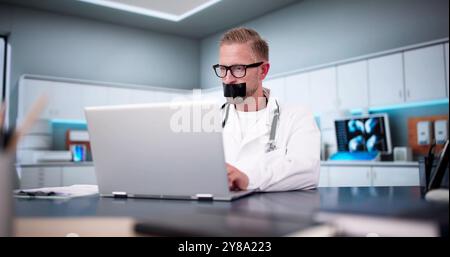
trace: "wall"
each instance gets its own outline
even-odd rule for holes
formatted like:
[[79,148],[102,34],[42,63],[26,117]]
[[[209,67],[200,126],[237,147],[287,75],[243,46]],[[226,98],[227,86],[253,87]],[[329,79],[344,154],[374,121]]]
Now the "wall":
[[421,117],[439,115],[449,115],[449,107],[448,103],[444,104],[439,104],[427,106],[415,106],[408,108],[388,109],[375,111],[371,113],[387,113],[389,116],[389,121],[390,125],[392,142],[393,146],[408,146],[408,119],[412,117]]
[[[413,44],[449,37],[449,0],[363,0],[306,0],[248,22],[242,25],[256,29],[269,43],[271,68],[269,77],[278,74],[382,51]],[[208,88],[220,86],[219,80],[214,75],[211,65],[218,63],[218,42],[222,32],[203,39],[201,43],[201,88]]]
[[[0,34],[9,34],[9,41],[12,46],[11,84],[11,104],[17,102],[17,83],[21,75],[25,73],[121,83],[136,84],[184,89],[199,88],[199,41],[191,39],[143,30],[76,17],[0,4]],[[12,123],[17,112],[15,103],[11,107],[11,119]]]

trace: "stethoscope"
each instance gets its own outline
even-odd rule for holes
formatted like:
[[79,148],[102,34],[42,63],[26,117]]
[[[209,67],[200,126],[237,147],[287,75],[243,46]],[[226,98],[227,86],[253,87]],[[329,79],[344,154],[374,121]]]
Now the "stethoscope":
[[[270,152],[276,149],[275,139],[276,135],[277,126],[279,119],[280,114],[280,110],[279,105],[276,99],[275,100],[276,108],[274,112],[273,120],[272,121],[269,139],[268,143],[266,145],[266,153]],[[228,119],[230,106],[232,104],[228,103],[226,103],[222,105],[221,109],[225,109],[226,107],[224,120],[222,122],[222,128],[224,128]]]

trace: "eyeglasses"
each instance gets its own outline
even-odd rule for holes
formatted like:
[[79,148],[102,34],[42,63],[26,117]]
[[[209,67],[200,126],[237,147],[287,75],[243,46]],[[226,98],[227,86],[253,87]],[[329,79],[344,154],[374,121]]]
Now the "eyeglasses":
[[228,66],[216,64],[217,65],[213,65],[213,70],[214,68],[215,73],[219,78],[223,78],[227,76],[227,71],[230,70],[231,74],[236,78],[241,78],[246,76],[246,72],[247,68],[251,68],[258,67],[264,63],[262,62],[257,62],[259,63],[255,63],[247,65],[240,65],[242,64]]

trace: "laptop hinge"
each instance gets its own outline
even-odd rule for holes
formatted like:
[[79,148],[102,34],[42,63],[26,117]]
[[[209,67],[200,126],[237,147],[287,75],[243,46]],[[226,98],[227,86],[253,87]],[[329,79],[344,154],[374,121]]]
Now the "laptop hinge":
[[113,197],[116,198],[127,198],[128,196],[126,192],[112,192]]
[[210,201],[214,200],[213,199],[213,195],[211,194],[196,194],[196,196],[197,200]]

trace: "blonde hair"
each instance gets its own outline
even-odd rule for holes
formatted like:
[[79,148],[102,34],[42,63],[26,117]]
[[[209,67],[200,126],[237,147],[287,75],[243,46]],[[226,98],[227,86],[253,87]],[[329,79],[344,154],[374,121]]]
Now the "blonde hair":
[[227,31],[222,37],[220,41],[220,46],[226,44],[239,43],[243,44],[248,43],[255,54],[258,58],[262,58],[263,60],[268,61],[269,59],[269,50],[268,43],[263,39],[260,36],[255,30],[243,27],[238,27]]

